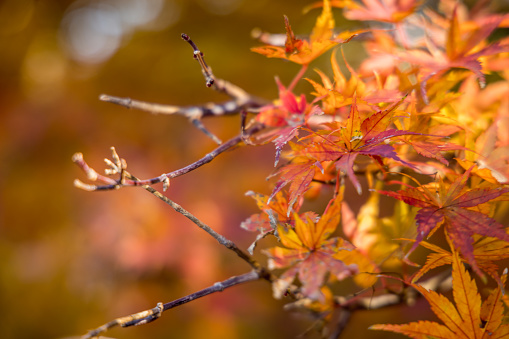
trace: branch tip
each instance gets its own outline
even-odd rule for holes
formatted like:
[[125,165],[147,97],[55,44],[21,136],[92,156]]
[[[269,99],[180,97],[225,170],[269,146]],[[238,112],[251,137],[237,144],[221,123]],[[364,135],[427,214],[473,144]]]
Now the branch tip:
[[80,180],[79,179],[75,179],[73,183],[75,187],[86,191],[94,191],[98,188],[96,187],[98,186],[89,184],[84,183]]
[[215,82],[215,78],[210,67],[207,65],[204,59],[203,54],[198,48],[196,44],[192,41],[188,35],[182,32],[181,36],[184,41],[188,42],[193,49],[193,57],[199,62],[202,69],[202,72],[205,78],[207,87],[211,87]]
[[102,101],[108,101],[112,98],[110,96],[105,94],[102,94],[99,96],[99,100]]
[[84,157],[83,159],[83,154],[81,152],[78,152],[74,153],[72,157],[72,161],[76,163],[83,161]]
[[104,94],[103,94],[99,96],[99,100],[102,101],[115,104],[122,106],[123,106],[129,109],[132,108],[132,99],[128,97],[126,98],[117,97]]

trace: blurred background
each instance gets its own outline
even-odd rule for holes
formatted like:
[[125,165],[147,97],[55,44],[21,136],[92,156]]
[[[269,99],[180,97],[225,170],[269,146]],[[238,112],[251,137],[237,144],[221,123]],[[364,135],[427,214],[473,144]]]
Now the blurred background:
[[[131,172],[143,179],[180,168],[198,159],[216,147],[214,143],[181,117],[158,116],[101,102],[97,98],[103,93],[165,104],[189,105],[229,99],[207,88],[191,49],[179,36],[185,32],[197,43],[217,76],[233,82],[256,95],[271,99],[278,95],[273,76],[278,75],[287,84],[299,68],[295,65],[253,54],[249,48],[260,44],[249,36],[255,26],[271,32],[284,32],[283,13],[292,18],[297,32],[309,32],[319,10],[304,16],[301,9],[310,1],[182,0],[105,0],[63,1],[5,0],[0,3],[0,331],[2,338],[58,338],[80,335],[114,318],[154,307],[157,302],[168,302],[248,270],[248,266],[183,217],[142,189],[130,188],[112,192],[86,192],[73,188],[74,178],[85,180],[83,173],[70,161],[73,152],[83,152],[86,160],[98,170],[104,169],[103,158],[110,157],[109,147],[114,146],[127,161]],[[112,330],[106,336],[124,338],[168,337],[177,338],[292,338],[303,332],[312,323],[296,321],[282,309],[284,302],[272,300],[270,285],[265,282],[255,282],[195,301],[164,314],[163,318],[147,326]],[[274,147],[241,148],[223,155],[205,167],[173,181],[167,195],[243,248],[248,247],[255,236],[239,228],[239,223],[257,210],[253,199],[243,196],[248,189],[267,194],[271,191],[264,178],[273,171]],[[236,116],[205,121],[206,126],[224,141],[238,134],[241,120]]]
[[[158,116],[101,102],[97,99],[102,93],[164,104],[188,105],[228,99],[207,88],[191,49],[179,36],[186,32],[198,45],[216,76],[231,81],[255,95],[271,99],[278,96],[273,76],[278,75],[287,85],[300,66],[251,53],[249,48],[260,44],[251,38],[251,30],[257,27],[265,31],[284,33],[283,13],[289,17],[296,34],[309,33],[320,10],[303,15],[302,10],[309,0],[91,0],[69,1],[3,0],[0,5],[0,337],[5,338],[60,338],[79,335],[115,318],[153,307],[159,302],[168,302],[249,270],[248,266],[183,217],[142,189],[130,188],[107,192],[86,192],[73,188],[74,178],[85,179],[83,173],[70,160],[74,152],[83,152],[87,161],[98,170],[104,169],[103,158],[110,157],[109,147],[115,146],[121,157],[127,159],[129,171],[140,178],[150,178],[182,167],[198,159],[215,148],[215,144],[181,117]],[[255,282],[200,299],[164,313],[161,319],[149,325],[107,332],[107,337],[128,338],[294,338],[306,332],[313,322],[283,310],[284,301],[273,300],[270,285],[265,282]],[[243,194],[250,189],[267,195],[271,189],[265,179],[273,170],[274,146],[245,147],[223,154],[211,163],[187,175],[173,180],[166,194],[209,225],[245,249],[256,236],[239,228],[239,224],[257,210],[254,201]],[[389,337],[393,334],[369,332],[366,327],[375,322],[407,321],[422,318],[428,307],[424,304],[409,311],[405,308],[356,313],[343,337]],[[240,118],[236,116],[204,120],[205,125],[223,140],[239,134]],[[325,56],[311,66],[327,71],[329,58]],[[296,91],[312,89],[307,83],[301,82]],[[336,10],[337,27],[343,25]],[[351,57],[354,67],[359,55]]]

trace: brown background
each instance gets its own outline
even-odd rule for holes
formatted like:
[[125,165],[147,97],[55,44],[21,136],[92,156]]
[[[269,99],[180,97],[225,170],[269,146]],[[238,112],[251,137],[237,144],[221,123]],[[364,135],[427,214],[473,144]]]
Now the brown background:
[[[258,96],[271,99],[277,96],[275,74],[287,85],[300,67],[281,60],[267,59],[248,50],[259,44],[249,36],[255,26],[271,32],[283,32],[283,13],[288,16],[296,34],[309,32],[319,11],[303,15],[302,9],[309,1],[185,0],[145,1],[163,5],[156,18],[141,26],[123,25],[101,27],[108,21],[100,20],[76,31],[83,34],[75,37],[80,45],[102,32],[122,31],[121,38],[106,40],[106,50],[119,43],[111,55],[94,61],[72,54],[70,31],[95,9],[114,16],[140,2],[136,1],[58,1],[4,0],[0,6],[0,337],[5,338],[57,338],[79,335],[116,317],[154,307],[157,302],[167,302],[248,270],[247,266],[184,218],[141,189],[129,188],[111,192],[85,192],[72,187],[73,178],[85,178],[71,160],[73,152],[82,151],[87,161],[97,169],[103,169],[102,158],[110,156],[109,147],[114,146],[127,161],[131,172],[143,179],[180,168],[196,160],[214,148],[214,144],[181,117],[157,116],[100,102],[98,96],[104,93],[160,103],[187,105],[225,98],[204,86],[204,80],[190,48],[179,36],[185,31],[199,46],[217,76],[233,82]],[[283,311],[284,302],[272,299],[270,286],[264,282],[256,282],[201,299],[165,313],[161,319],[147,326],[111,331],[107,336],[123,338],[295,338],[314,323]],[[241,221],[257,211],[253,200],[243,195],[248,189],[267,194],[271,188],[264,179],[273,171],[274,147],[269,145],[261,147],[245,147],[222,155],[210,164],[172,182],[167,195],[243,248],[247,248],[255,236],[238,228]],[[366,336],[366,327],[375,322],[402,322],[421,318],[428,306],[422,303],[412,309],[396,309],[357,313],[343,337]],[[239,132],[239,117],[208,119],[204,123],[224,141]],[[327,72],[328,56],[311,65]],[[353,67],[359,58],[353,46],[349,52]],[[307,83],[301,82],[296,92],[312,90]],[[344,25],[339,18],[340,11],[335,11],[339,26]],[[374,337],[381,337],[382,333],[370,333]]]

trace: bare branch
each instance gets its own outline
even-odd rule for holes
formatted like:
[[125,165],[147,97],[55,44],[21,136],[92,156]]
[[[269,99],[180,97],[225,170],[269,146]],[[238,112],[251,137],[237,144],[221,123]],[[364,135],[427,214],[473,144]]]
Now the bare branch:
[[254,104],[265,104],[267,101],[252,96],[241,88],[225,80],[216,78],[213,73],[211,68],[205,62],[203,53],[199,50],[197,46],[190,38],[187,34],[183,33],[181,35],[182,39],[189,43],[193,49],[193,56],[199,63],[206,81],[206,86],[210,87],[219,92],[227,95],[234,99],[238,104],[243,103],[241,106],[247,105],[249,102],[251,107]]
[[211,286],[183,297],[167,303],[159,303],[154,308],[133,314],[115,319],[95,329],[90,331],[81,338],[84,339],[88,339],[93,338],[117,326],[124,327],[135,326],[145,324],[153,321],[159,318],[163,312],[194,300],[216,292],[221,292],[226,289],[236,285],[252,281],[259,280],[261,277],[257,271],[252,271],[241,275],[232,277],[221,282],[217,282]]
[[206,63],[202,53],[188,35],[182,33],[182,38],[190,44],[193,49],[193,56],[200,63],[207,87],[211,87],[215,90],[229,96],[233,99],[222,103],[208,103],[201,105],[185,106],[165,105],[112,96],[104,94],[100,95],[99,100],[120,105],[127,108],[133,108],[156,114],[178,114],[186,117],[199,129],[212,139],[217,145],[222,143],[214,134],[207,130],[200,121],[203,117],[236,114],[244,110],[248,111],[255,110],[268,103],[266,100],[251,95],[241,88],[225,80],[216,78],[212,72],[212,70]]
[[[158,191],[148,185],[137,184],[170,206],[177,212],[181,214],[190,220],[199,227],[205,231],[221,244],[238,255],[242,259],[247,262],[250,266],[256,270],[267,280],[271,281],[275,278],[271,274],[249,255],[237,247],[234,242],[226,238],[222,235],[216,232],[209,226],[204,223],[187,210]],[[125,184],[126,181],[131,181],[137,183],[141,182],[137,178],[128,172],[125,160],[119,157],[114,147],[111,148],[113,161],[105,159],[106,164],[110,167],[105,171],[109,175],[120,174],[120,179],[116,181],[108,177],[99,174],[87,165],[83,158],[81,153],[77,153],[73,156],[73,160],[86,172],[88,178],[110,183],[107,188],[118,188]],[[101,189],[101,186],[87,185],[78,180],[74,184],[78,187],[89,191]],[[166,185],[169,185],[169,179],[167,178]]]
[[190,38],[187,34],[183,33],[181,35],[182,39],[189,43],[193,49],[194,58],[199,62],[202,69],[202,72],[206,80],[206,85],[207,87],[211,87],[215,82],[215,78],[210,67],[207,65],[204,59],[203,53],[200,51],[196,45]]
[[[242,259],[266,278],[268,278],[267,274],[270,274],[260,264],[249,255],[238,248],[234,242],[226,238],[222,235],[214,231],[211,227],[207,225],[181,206],[148,185],[144,185],[143,188],[170,206],[177,212],[181,214],[187,218],[210,235],[222,245],[234,252]],[[134,176],[127,174],[132,180],[137,180]],[[272,277],[267,280],[272,281]]]
[[[169,185],[169,180],[190,172],[210,162],[220,154],[236,146],[245,140],[246,136],[251,136],[264,128],[264,125],[256,125],[245,131],[245,134],[239,135],[223,143],[200,159],[189,165],[175,171],[163,174],[157,177],[137,181],[126,178],[121,178],[116,180],[104,175],[101,175],[91,168],[88,165],[84,160],[82,153],[74,153],[72,159],[85,173],[90,181],[102,183],[104,185],[88,185],[76,179],[74,183],[76,187],[89,191],[109,190],[116,189],[127,186],[134,186],[153,185],[162,182],[165,186],[164,191]],[[110,175],[113,173],[109,172],[106,174]]]
[[231,100],[221,103],[212,103],[212,102],[201,105],[183,106],[158,104],[135,100],[128,98],[119,97],[103,94],[99,96],[99,100],[119,105],[131,109],[136,109],[155,114],[162,114],[171,115],[175,114],[184,116],[191,120],[196,119],[200,119],[206,117],[227,115],[236,114],[245,108],[257,108],[262,106],[262,102],[257,103],[250,101],[246,102],[235,100]]

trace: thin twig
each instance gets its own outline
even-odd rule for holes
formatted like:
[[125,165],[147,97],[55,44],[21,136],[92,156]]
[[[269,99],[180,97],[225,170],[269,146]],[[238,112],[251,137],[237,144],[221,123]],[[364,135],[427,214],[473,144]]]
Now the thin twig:
[[[238,248],[234,242],[226,238],[222,235],[216,232],[209,226],[204,223],[180,205],[173,201],[156,190],[150,186],[144,185],[141,187],[143,188],[164,202],[174,209],[177,212],[181,214],[190,220],[196,225],[202,229],[210,235],[222,245],[228,249],[234,252],[242,259],[247,262],[250,266],[256,270],[261,274],[265,276],[267,274],[265,269],[255,260],[249,255]],[[137,180],[137,178],[126,172],[126,176],[133,180]]]
[[207,87],[211,87],[215,82],[215,77],[212,72],[212,70],[205,62],[203,53],[200,51],[196,45],[190,38],[187,34],[183,33],[181,35],[182,39],[189,43],[193,49],[193,54],[194,58],[198,61],[202,69],[202,72],[206,80],[206,85]]
[[[205,231],[221,244],[238,255],[242,259],[248,263],[253,268],[266,280],[273,281],[274,277],[263,267],[249,255],[237,247],[235,243],[215,231],[181,206],[150,186],[148,185],[138,185],[146,190],[170,206],[177,212],[181,214],[190,220],[196,225]],[[107,174],[120,174],[120,179],[115,181],[119,187],[127,180],[139,183],[139,179],[134,176],[127,171],[127,164],[125,160],[119,157],[114,147],[111,148],[113,161],[105,159],[106,164],[110,167],[106,171]],[[102,177],[85,163],[80,152],[74,156],[74,161],[78,163],[86,172],[88,177],[92,179]],[[79,182],[78,187],[86,189],[86,184]],[[105,177],[106,178],[112,180],[111,178]]]
[[99,96],[99,100],[110,103],[116,104],[129,109],[136,109],[154,114],[177,115],[181,115],[186,117],[191,120],[207,117],[227,115],[237,114],[243,109],[249,108],[250,109],[258,108],[267,102],[260,100],[250,100],[246,102],[238,100],[231,100],[220,103],[214,103],[212,102],[201,105],[182,106],[174,105],[166,105],[147,102],[136,100],[126,97],[124,98],[103,94]]
[[152,185],[163,182],[165,189],[169,184],[169,180],[188,173],[210,162],[220,154],[236,146],[245,140],[246,136],[251,136],[264,128],[264,125],[256,125],[245,131],[244,135],[239,135],[223,143],[200,159],[180,169],[167,173],[161,175],[157,177],[137,181],[124,178],[117,180],[104,175],[99,174],[88,165],[83,158],[83,154],[78,152],[73,155],[72,159],[85,173],[90,181],[101,183],[104,185],[96,185],[86,184],[77,179],[74,183],[76,187],[89,191],[111,190],[129,186],[135,186]]
[[182,39],[189,43],[193,50],[193,56],[199,63],[206,81],[206,86],[211,87],[218,92],[223,93],[229,96],[234,99],[239,103],[244,103],[244,105],[248,103],[260,103],[264,104],[267,102],[265,100],[254,97],[249,94],[241,88],[229,82],[222,79],[216,78],[211,69],[207,64],[204,59],[204,55],[197,46],[186,33],[181,34]]
[[216,144],[221,144],[221,140],[206,128],[200,121],[203,117],[236,114],[243,110],[250,111],[255,110],[267,104],[268,101],[251,95],[241,88],[227,81],[215,77],[210,67],[205,61],[203,54],[192,40],[185,34],[181,34],[182,38],[192,46],[193,50],[193,56],[199,63],[206,81],[206,86],[210,87],[219,92],[230,96],[232,100],[221,103],[208,103],[201,105],[187,106],[165,105],[135,100],[103,94],[98,98],[102,101],[117,104],[127,108],[133,108],[156,114],[178,114],[186,117],[201,131],[211,138]]
[[115,319],[93,330],[82,336],[82,339],[88,339],[93,338],[117,326],[124,327],[135,326],[145,324],[153,321],[159,318],[163,312],[194,300],[216,292],[221,292],[224,290],[233,286],[248,282],[259,280],[261,277],[257,271],[253,270],[253,271],[237,276],[232,277],[221,282],[217,282],[211,286],[183,297],[167,303],[159,303],[154,308],[133,314]]

